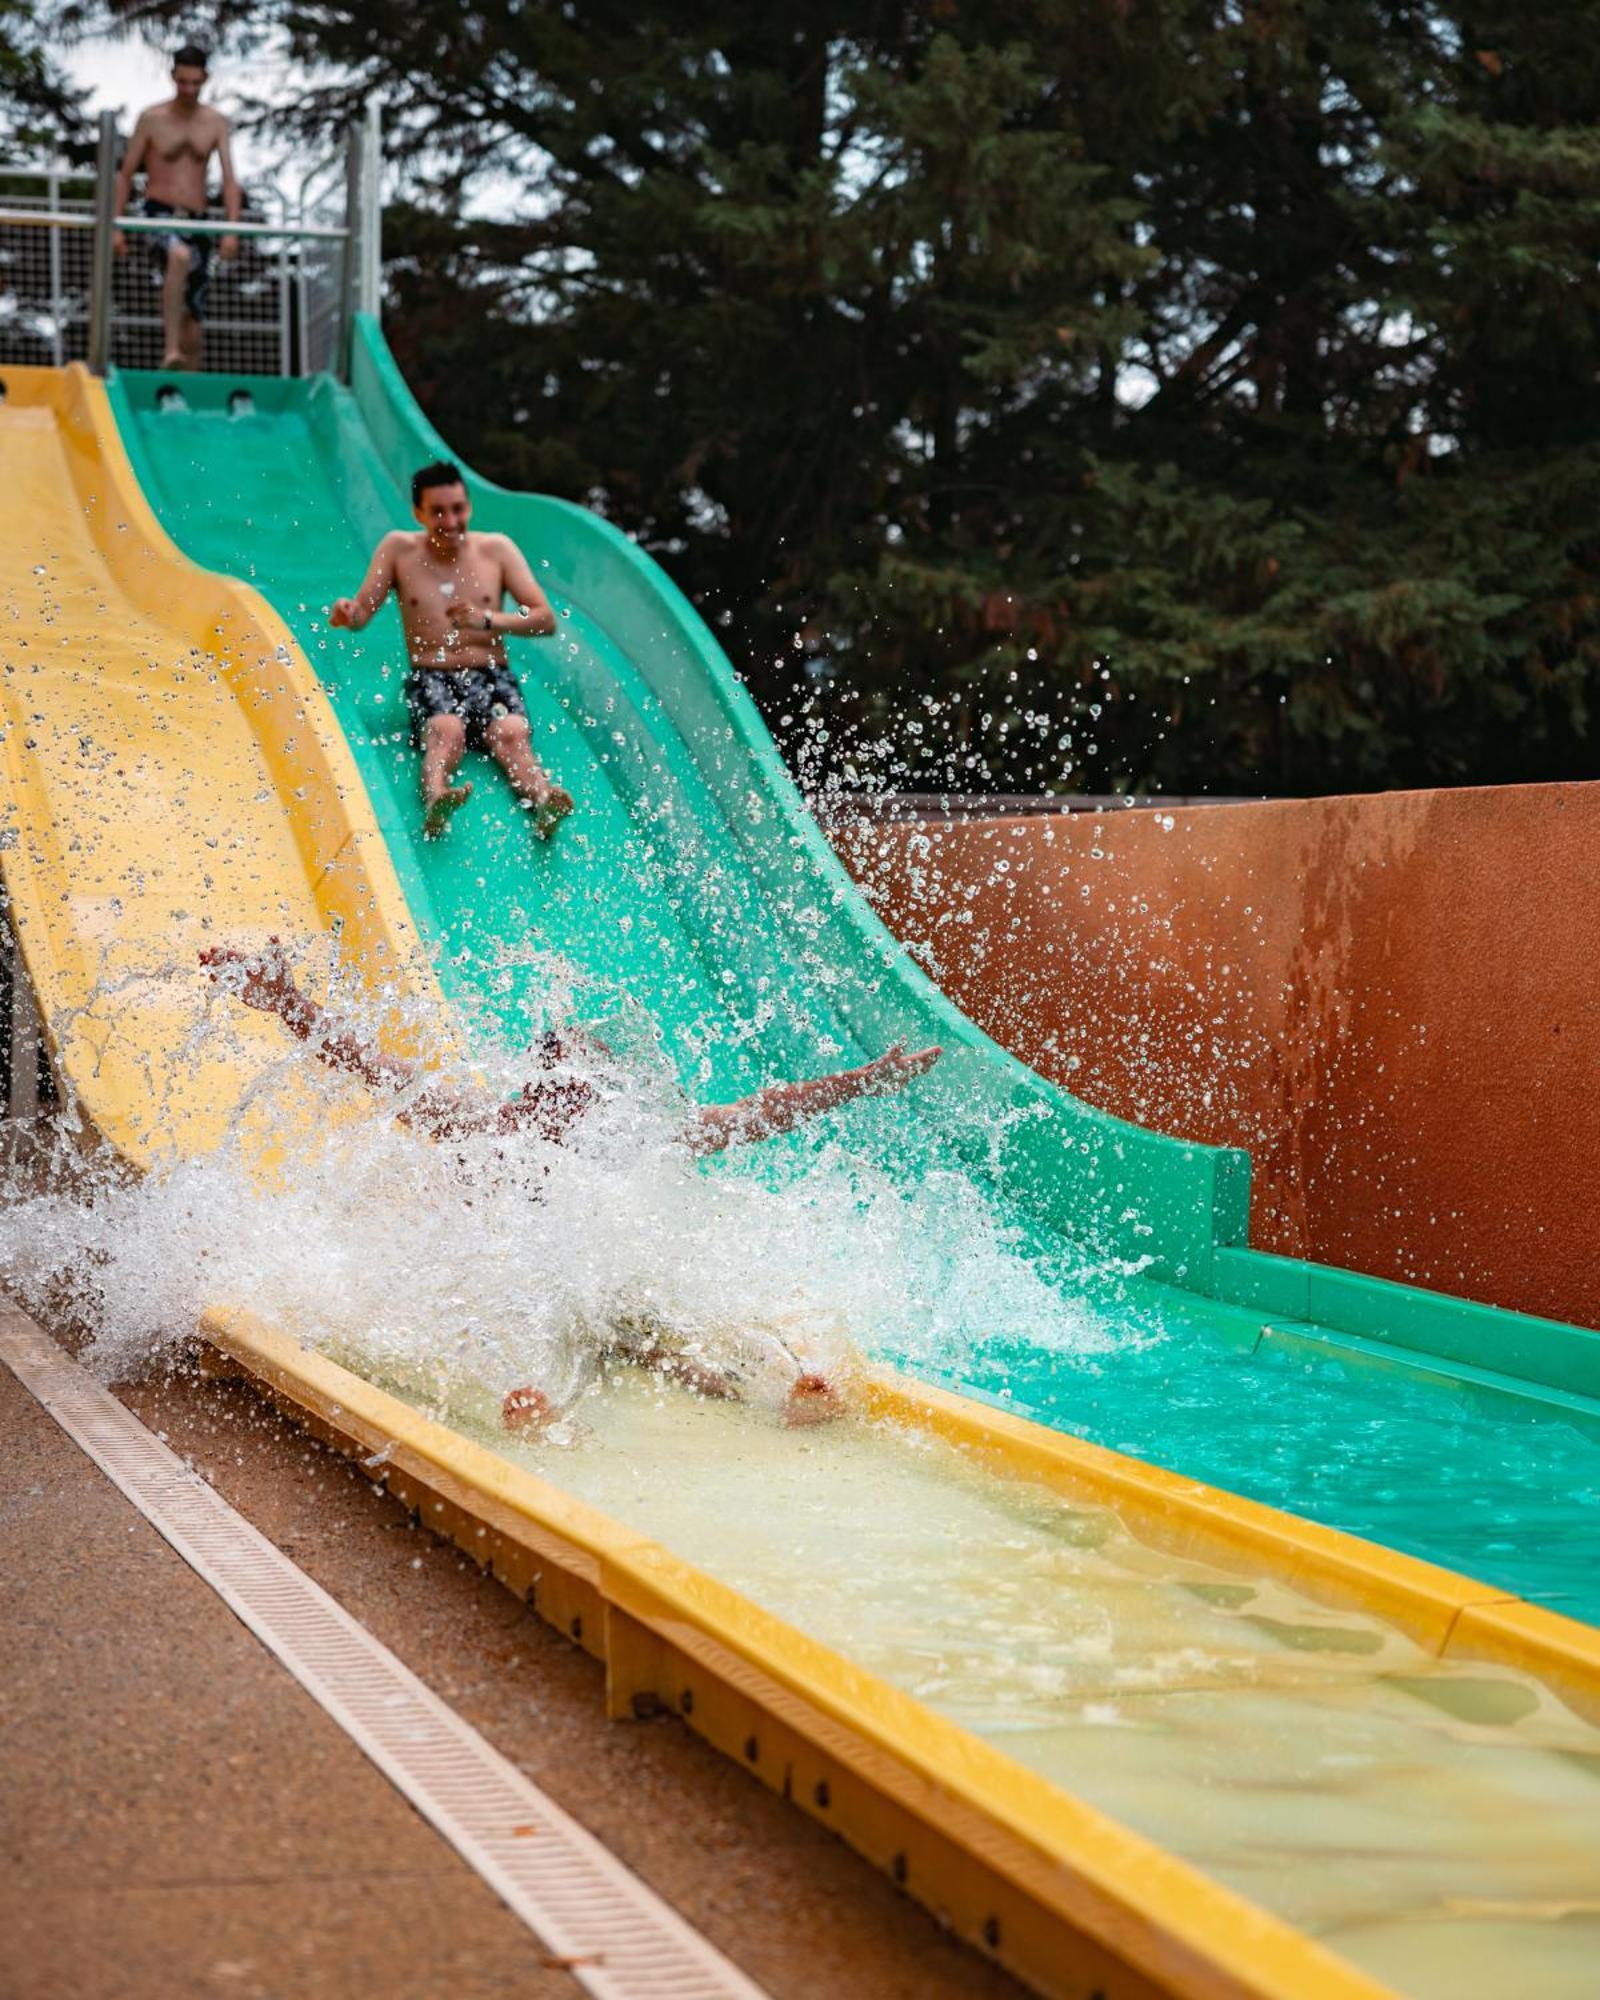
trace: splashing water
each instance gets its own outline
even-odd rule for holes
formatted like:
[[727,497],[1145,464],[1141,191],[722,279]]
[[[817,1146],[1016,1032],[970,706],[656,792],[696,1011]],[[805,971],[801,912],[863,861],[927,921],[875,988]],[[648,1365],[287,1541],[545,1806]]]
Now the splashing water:
[[[697,1049],[664,1046],[655,1022],[603,980],[531,949],[490,968],[449,1047],[431,1011],[372,994],[323,942],[305,951],[299,979],[341,1015],[428,1053],[440,1074],[514,1097],[543,1031],[577,1018],[604,1040],[575,1063],[598,1102],[560,1148],[530,1132],[432,1143],[345,1081],[222,992],[189,1015],[168,1097],[221,1089],[223,1143],[201,1160],[172,1152],[137,1186],[101,1162],[74,1194],[30,1200],[21,1174],[0,1180],[0,1278],[45,1317],[64,1306],[93,1332],[89,1358],[104,1376],[128,1376],[187,1336],[209,1305],[259,1305],[279,1327],[458,1426],[502,1440],[499,1404],[510,1388],[533,1385],[573,1417],[545,1438],[567,1443],[600,1418],[581,1398],[608,1379],[607,1359],[651,1343],[737,1381],[744,1396],[771,1409],[801,1367],[845,1377],[858,1350],[1120,1450],[1421,1555],[1580,1616],[1600,1617],[1593,1556],[1600,1483],[1600,1442],[1558,1418],[1441,1397],[1437,1388],[1236,1352],[1196,1325],[1185,1298],[1050,1238],[1004,1209],[1000,1113],[938,1098],[938,1068],[910,1101],[863,1101],[810,1130],[698,1164],[677,1141],[690,1107],[672,1071],[698,1071]],[[80,1033],[98,1049],[124,1007],[139,1021],[138,981],[197,981],[193,964],[104,977],[78,1019],[54,1021],[58,1045]],[[1449,1507],[1419,1495],[1416,1465],[1432,1467],[1427,1495],[1449,1489]],[[70,1116],[56,1125],[60,1153],[72,1153]]]
[[[383,1104],[330,1072],[298,1042],[263,1065],[256,1045],[221,1145],[203,1158],[171,1158],[136,1183],[103,1169],[72,1193],[17,1199],[0,1214],[0,1276],[29,1303],[65,1298],[92,1331],[87,1360],[106,1377],[127,1377],[189,1332],[207,1306],[268,1301],[273,1322],[298,1339],[456,1419],[479,1425],[510,1388],[532,1383],[565,1410],[597,1383],[605,1357],[655,1346],[732,1375],[749,1401],[775,1408],[802,1367],[838,1376],[889,1334],[899,1353],[953,1368],[974,1341],[1005,1327],[1077,1353],[1104,1346],[1108,1337],[1090,1309],[1047,1280],[985,1192],[959,1167],[934,1168],[910,1186],[880,1165],[845,1113],[790,1143],[747,1146],[703,1165],[680,1142],[692,1109],[652,1028],[635,1011],[615,1007],[596,1038],[568,1048],[556,1072],[593,1090],[592,1108],[559,1145],[533,1130],[466,1134],[438,1143],[399,1119],[420,1083]],[[413,1018],[399,1028],[434,1044],[427,1083],[454,1082],[510,1101],[532,1069],[539,1035],[594,994],[570,965],[542,963],[523,1048],[473,1032],[472,1071]],[[241,1058],[238,976],[226,975],[185,1045],[190,1065]],[[397,1032],[394,1001],[362,998],[347,970],[313,963],[301,983],[328,991],[339,1018],[365,1037]],[[85,1016],[121,998],[127,977],[101,985]]]

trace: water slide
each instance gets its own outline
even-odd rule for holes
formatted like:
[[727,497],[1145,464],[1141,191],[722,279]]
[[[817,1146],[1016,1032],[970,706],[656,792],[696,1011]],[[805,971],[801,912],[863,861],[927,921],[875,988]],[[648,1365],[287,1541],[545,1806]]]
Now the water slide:
[[[1180,1143],[1107,1117],[1040,1080],[960,1017],[871,913],[826,845],[713,635],[653,562],[591,512],[469,478],[479,526],[507,530],[529,554],[561,614],[557,638],[518,653],[540,752],[578,797],[577,816],[549,848],[535,847],[496,774],[475,760],[476,796],[442,843],[421,842],[396,610],[355,636],[326,628],[325,605],[357,584],[378,535],[408,518],[409,470],[449,452],[408,393],[375,323],[359,322],[351,384],[254,382],[254,414],[240,416],[231,376],[187,383],[184,408],[159,404],[161,377],[123,374],[111,394],[136,470],[172,535],[200,564],[249,576],[293,630],[327,690],[444,988],[486,1028],[533,1005],[548,966],[515,961],[528,942],[586,971],[596,1012],[621,996],[661,1024],[689,1089],[708,1099],[875,1053],[897,1039],[945,1044],[946,1061],[910,1098],[853,1114],[853,1142],[903,1186],[922,1189],[955,1163],[1024,1252],[1081,1304],[1119,1349],[1112,1369],[1092,1343],[1078,1353],[988,1296],[957,1326],[908,1317],[870,1329],[878,1353],[1007,1407],[1486,1578],[1516,1593],[1600,1618],[1595,1523],[1563,1508],[1564,1495],[1593,1488],[1600,1423],[1600,1335],[1249,1250],[1245,1243],[1249,1162],[1243,1153]],[[1413,1477],[1416,1463],[1449,1461],[1462,1484],[1446,1508]],[[960,1225],[934,1219],[958,1251]]]
[[[617,1715],[668,1707],[892,1872],[973,1941],[1049,1993],[1479,1993],[1518,1977],[1544,1994],[1587,1992],[1600,1932],[1600,1647],[1550,1607],[1563,1593],[1430,1566],[889,1373],[867,1384],[868,1422],[796,1438],[739,1411],[622,1382],[593,1408],[591,1441],[559,1457],[488,1435],[467,1438],[285,1335],[267,1298],[220,1301],[205,1319],[218,1365],[242,1370],[369,1465],[605,1663]],[[434,448],[369,327],[352,387],[249,382],[254,411],[229,413],[230,381],[187,381],[187,409],[159,409],[154,381],[6,370],[0,434],[17,513],[6,547],[4,878],[62,1077],[101,1136],[140,1168],[204,1155],[257,1077],[283,1067],[277,1030],[247,1018],[226,1048],[196,1030],[207,999],[193,956],[208,941],[330,937],[396,1000],[396,1030],[442,1003],[483,1044],[526,1017],[527,937],[585,969],[594,1011],[631,997],[663,1021],[689,1087],[706,1096],[930,1033],[952,1050],[925,1098],[861,1106],[851,1144],[911,1185],[960,1165],[1031,1258],[1148,1337],[1127,1403],[1196,1391],[1172,1350],[1212,1348],[1210,1423],[1284,1396],[1263,1320],[1383,1346],[1385,1332],[1306,1318],[1318,1279],[1243,1251],[1243,1161],[1133,1131],[1048,1090],[956,1017],[853,900],[705,631],[636,550],[577,510],[475,487],[483,525],[509,527],[547,570],[564,627],[527,675],[542,750],[578,795],[580,817],[540,849],[488,782],[439,848],[420,847],[393,634],[328,635],[319,611],[402,509],[399,476]],[[1564,1347],[1500,1317],[1491,1369],[1445,1351],[1473,1310],[1417,1305],[1436,1325],[1385,1397],[1448,1400],[1454,1443],[1585,1436]],[[1001,1356],[930,1349],[911,1324],[886,1328],[882,1351],[933,1374],[1034,1373],[1042,1409],[1059,1366],[1011,1329]],[[189,555],[256,588],[189,566],[165,538],[146,493]],[[270,1202],[274,1132],[255,1137]]]

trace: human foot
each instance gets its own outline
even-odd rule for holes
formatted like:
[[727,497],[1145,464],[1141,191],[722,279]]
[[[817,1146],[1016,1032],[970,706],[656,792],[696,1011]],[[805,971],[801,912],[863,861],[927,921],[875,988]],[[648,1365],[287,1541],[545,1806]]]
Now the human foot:
[[845,1401],[838,1387],[822,1374],[808,1373],[799,1376],[791,1386],[782,1409],[782,1420],[786,1427],[795,1428],[808,1427],[832,1421],[845,1414]]
[[503,1428],[512,1433],[540,1432],[554,1419],[556,1412],[548,1397],[536,1387],[525,1385],[511,1389],[503,1399],[501,1413]]
[[575,802],[571,794],[562,787],[553,786],[542,800],[531,807],[532,830],[537,838],[548,841],[562,820],[574,810]]
[[438,838],[445,829],[454,813],[467,802],[471,795],[472,787],[469,783],[448,788],[426,806],[423,824],[423,838],[430,840]]

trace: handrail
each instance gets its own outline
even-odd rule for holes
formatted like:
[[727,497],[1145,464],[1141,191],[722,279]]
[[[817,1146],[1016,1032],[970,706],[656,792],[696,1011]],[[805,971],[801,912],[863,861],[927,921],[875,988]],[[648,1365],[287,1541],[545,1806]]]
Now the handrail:
[[[50,311],[42,315],[58,366],[65,359],[62,325],[67,316],[85,320],[84,352],[92,373],[104,378],[110,371],[119,253],[129,237],[193,237],[208,245],[227,238],[250,239],[257,254],[276,267],[278,367],[283,374],[294,368],[294,315],[299,314],[301,367],[329,366],[342,375],[348,367],[349,321],[359,304],[377,311],[381,282],[379,201],[381,152],[377,106],[368,105],[366,117],[354,131],[347,174],[348,208],[341,218],[307,219],[305,200],[312,176],[303,181],[299,206],[274,200],[235,221],[211,212],[172,214],[114,213],[124,143],[113,111],[99,113],[94,167],[73,172],[71,201],[63,200],[64,174],[51,166],[1,166],[0,230],[39,230],[50,270]],[[79,260],[88,245],[88,286],[75,279],[70,316],[63,305],[61,270],[69,255]],[[248,334],[259,330],[254,316],[225,330]],[[148,324],[134,307],[128,323]],[[86,309],[76,302],[86,290]]]
[[[177,216],[173,217],[117,217],[112,224],[117,231],[140,233],[169,233],[285,237],[344,242],[349,232],[342,226],[305,224],[294,222],[247,222]],[[17,210],[0,208],[0,225],[44,226],[92,230],[96,223],[93,214],[46,210]]]

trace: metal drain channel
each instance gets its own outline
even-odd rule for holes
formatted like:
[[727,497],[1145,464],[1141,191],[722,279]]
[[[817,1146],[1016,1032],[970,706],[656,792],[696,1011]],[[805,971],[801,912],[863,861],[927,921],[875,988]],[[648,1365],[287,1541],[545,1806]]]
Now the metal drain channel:
[[456,1715],[405,1666],[29,1320],[13,1309],[0,1311],[0,1357],[64,1430],[432,1825],[597,2000],[765,2000],[762,1992],[598,1842]]

